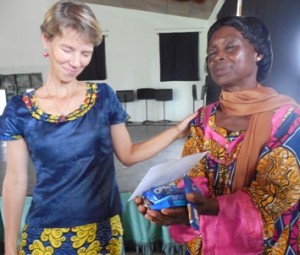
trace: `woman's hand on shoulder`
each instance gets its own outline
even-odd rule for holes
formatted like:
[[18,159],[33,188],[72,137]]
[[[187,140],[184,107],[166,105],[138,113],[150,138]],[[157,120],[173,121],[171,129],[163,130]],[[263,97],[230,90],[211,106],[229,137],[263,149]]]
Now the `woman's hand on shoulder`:
[[187,136],[189,131],[190,123],[198,114],[198,112],[194,112],[196,113],[193,113],[184,118],[181,122],[176,125],[175,128],[177,129],[178,133],[178,138],[181,138]]

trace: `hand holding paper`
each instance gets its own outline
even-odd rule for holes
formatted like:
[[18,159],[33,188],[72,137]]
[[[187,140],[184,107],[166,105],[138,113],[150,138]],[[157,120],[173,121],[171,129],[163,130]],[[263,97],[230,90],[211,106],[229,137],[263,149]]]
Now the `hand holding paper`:
[[168,184],[176,180],[181,178],[197,164],[206,154],[206,152],[202,152],[204,153],[199,153],[187,156],[182,158],[169,161],[165,163],[159,164],[150,168],[133,193],[129,199],[130,200],[134,199],[137,196],[141,196],[143,192],[151,188],[152,187],[164,185]]

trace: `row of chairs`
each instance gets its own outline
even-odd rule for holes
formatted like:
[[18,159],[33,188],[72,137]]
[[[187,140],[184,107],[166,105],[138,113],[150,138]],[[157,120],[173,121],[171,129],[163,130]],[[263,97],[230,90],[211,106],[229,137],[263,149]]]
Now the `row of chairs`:
[[[144,123],[142,124],[148,124],[153,122],[148,119],[148,100],[153,100],[162,101],[163,103],[163,122],[171,122],[168,120],[166,120],[165,115],[165,102],[168,101],[173,100],[173,90],[171,89],[163,89],[145,88],[141,88],[136,90],[136,96],[137,100],[145,100],[145,108],[146,120],[142,122]],[[134,90],[118,90],[117,89],[116,94],[120,102],[124,103],[125,112],[126,110],[127,112],[126,106],[127,102],[130,102],[135,101],[135,97]]]
[[22,94],[28,90],[34,88],[34,89],[38,88],[43,85],[42,73],[19,73],[15,74],[6,74],[4,75],[0,74],[0,89],[4,89],[6,92],[6,96],[8,101],[13,96]]

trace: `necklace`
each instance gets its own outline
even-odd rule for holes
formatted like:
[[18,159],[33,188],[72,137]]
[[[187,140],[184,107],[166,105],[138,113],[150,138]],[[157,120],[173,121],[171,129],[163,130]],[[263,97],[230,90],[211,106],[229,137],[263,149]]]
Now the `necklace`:
[[76,83],[76,86],[74,90],[70,96],[69,97],[64,107],[62,108],[64,109],[60,109],[60,107],[58,107],[55,96],[51,95],[51,94],[47,85],[45,85],[47,91],[52,101],[55,108],[59,113],[61,117],[61,118],[65,119],[67,115],[68,114],[64,114],[66,113],[69,106],[72,98],[75,94],[77,90],[78,86],[78,83]]

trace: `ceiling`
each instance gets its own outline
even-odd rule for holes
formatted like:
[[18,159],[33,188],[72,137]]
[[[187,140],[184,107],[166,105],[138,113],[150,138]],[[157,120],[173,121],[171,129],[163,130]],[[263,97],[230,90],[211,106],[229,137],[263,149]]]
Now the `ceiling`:
[[174,15],[193,18],[203,19],[208,20],[211,16],[216,10],[221,8],[220,3],[225,1],[220,0],[87,0],[83,2],[89,3],[116,7],[146,11]]

